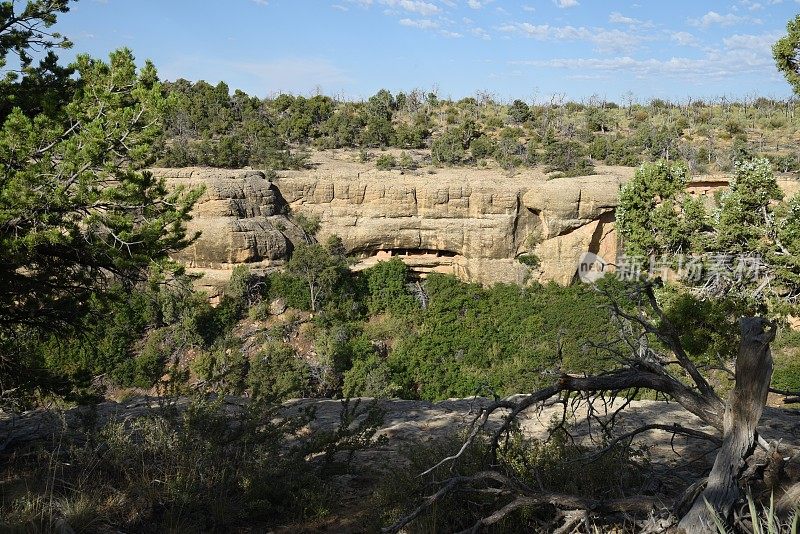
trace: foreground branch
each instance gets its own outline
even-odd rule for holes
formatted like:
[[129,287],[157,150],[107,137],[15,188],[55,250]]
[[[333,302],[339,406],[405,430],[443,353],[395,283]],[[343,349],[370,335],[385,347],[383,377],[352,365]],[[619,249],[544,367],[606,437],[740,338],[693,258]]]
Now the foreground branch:
[[456,491],[482,491],[489,485],[498,489],[497,493],[514,494],[518,496],[502,508],[482,519],[465,532],[476,532],[482,527],[497,523],[511,513],[523,507],[535,507],[548,506],[563,510],[584,510],[590,513],[602,514],[615,513],[648,514],[656,504],[653,498],[640,496],[604,500],[587,498],[566,494],[537,491],[496,471],[484,471],[471,476],[458,476],[448,479],[436,493],[424,499],[421,505],[389,527],[382,529],[384,534],[394,534],[401,531],[408,524],[445,497]]

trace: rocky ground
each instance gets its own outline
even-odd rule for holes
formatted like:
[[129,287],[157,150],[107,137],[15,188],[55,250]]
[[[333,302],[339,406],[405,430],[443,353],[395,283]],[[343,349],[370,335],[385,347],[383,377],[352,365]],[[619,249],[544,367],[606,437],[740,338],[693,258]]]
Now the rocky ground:
[[[363,474],[343,477],[341,483],[347,486],[348,502],[341,504],[346,513],[339,513],[310,528],[328,531],[357,530],[354,521],[360,515],[378,479],[393,470],[409,468],[403,451],[416,444],[457,439],[464,434],[481,407],[491,401],[485,397],[431,402],[391,399],[375,400],[385,415],[376,437],[384,437],[378,445],[355,454],[352,472]],[[64,411],[36,410],[12,417],[8,414],[0,414],[0,446],[12,449],[78,429],[90,421],[100,423],[139,417],[170,404],[180,409],[191,402],[186,398],[168,401],[156,398],[135,398],[122,403],[104,402],[93,408],[82,407]],[[682,487],[709,470],[717,447],[708,441],[678,436],[663,430],[654,430],[639,435],[633,443],[646,448],[655,473],[652,490],[660,493],[668,487]],[[601,424],[624,403],[621,399],[607,403],[595,398],[592,411],[586,402],[565,406],[556,402],[524,413],[518,422],[525,437],[548,440],[550,424],[566,415],[572,436],[581,443],[599,444],[602,438]],[[671,425],[675,423],[710,433],[714,430],[704,425],[676,404],[658,401],[633,401],[621,412],[615,431],[620,433],[648,424]],[[767,408],[758,431],[768,440],[792,444],[800,443],[800,410]],[[329,399],[301,399],[285,402],[283,409],[289,415],[310,406],[316,409],[316,418],[307,429],[308,433],[337,429],[343,402]],[[248,402],[246,398],[226,397],[223,408],[233,414]],[[501,411],[488,422],[492,428],[500,423]],[[431,457],[431,465],[439,459]],[[361,399],[365,404],[372,399]]]
[[[435,402],[393,399],[374,400],[384,414],[384,421],[375,437],[386,436],[381,446],[356,454],[357,461],[372,467],[381,468],[384,461],[388,467],[402,461],[401,450],[411,444],[451,438],[465,431],[482,407],[490,403],[489,399],[479,397]],[[0,443],[10,447],[47,438],[58,432],[82,427],[89,418],[101,425],[111,421],[140,417],[165,406],[173,406],[180,409],[189,404],[190,398],[168,399],[142,397],[120,402],[103,402],[91,407],[81,407],[64,410],[35,410],[16,415],[0,412]],[[618,416],[617,431],[624,432],[648,424],[670,425],[676,423],[712,434],[714,430],[673,402],[643,400],[630,402]],[[704,441],[672,434],[663,430],[655,430],[641,435],[636,441],[646,444],[654,461],[679,463],[684,459],[713,450],[714,446]],[[601,441],[600,423],[605,421],[623,404],[620,398],[606,404],[595,398],[592,416],[587,418],[589,404],[585,402],[566,406],[567,421],[571,424],[570,432],[578,440]],[[758,431],[767,440],[782,440],[788,443],[800,443],[800,409],[766,408]],[[308,431],[333,430],[339,424],[342,402],[334,399],[300,399],[285,402],[284,409],[288,415],[313,406],[317,414]],[[551,403],[543,407],[523,412],[519,419],[520,429],[528,438],[547,439],[551,422],[560,419],[566,410],[562,403]],[[224,410],[234,413],[250,401],[241,397],[225,397]],[[505,412],[500,410],[490,420],[490,425],[497,425]],[[374,399],[360,399],[364,405]]]

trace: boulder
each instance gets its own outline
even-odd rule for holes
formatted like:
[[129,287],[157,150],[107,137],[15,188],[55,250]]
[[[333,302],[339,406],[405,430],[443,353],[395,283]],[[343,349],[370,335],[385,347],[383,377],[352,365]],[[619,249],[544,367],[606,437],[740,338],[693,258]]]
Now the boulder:
[[282,298],[276,298],[270,302],[269,307],[269,314],[275,316],[281,315],[286,312],[288,306],[286,300]]

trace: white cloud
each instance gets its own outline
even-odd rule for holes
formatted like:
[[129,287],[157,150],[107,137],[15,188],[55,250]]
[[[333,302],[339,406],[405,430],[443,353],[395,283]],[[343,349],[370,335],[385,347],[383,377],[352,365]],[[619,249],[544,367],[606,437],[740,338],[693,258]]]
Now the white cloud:
[[485,29],[478,27],[474,28],[473,27],[470,31],[471,34],[476,37],[483,40],[491,40],[491,36],[490,35]]
[[557,7],[562,8],[567,8],[574,7],[579,5],[579,2],[576,0],[553,0],[553,1]]
[[337,4],[333,4],[331,7],[334,9],[341,11],[348,11],[348,7]]
[[268,1],[266,0],[250,0],[253,2],[258,5],[262,6],[266,6],[268,5]]
[[675,42],[682,46],[695,46],[699,44],[698,40],[695,36],[688,32],[681,31],[679,32],[674,32],[670,34],[670,39]]
[[449,31],[449,30],[442,29],[439,33],[443,36],[449,38],[460,38],[464,36],[461,33]]
[[626,25],[632,28],[647,29],[655,27],[652,21],[647,21],[631,17],[625,16],[618,12],[612,12],[609,16],[609,22],[616,24]]
[[399,8],[409,12],[418,14],[424,16],[428,16],[436,14],[440,12],[441,8],[434,4],[420,0],[380,0],[381,3],[393,8]]
[[421,29],[430,29],[439,27],[437,23],[429,19],[419,19],[415,20],[404,18],[399,21],[400,24],[404,26],[413,27]]
[[690,19],[688,21],[691,25],[703,28],[707,28],[713,25],[728,26],[734,25],[745,21],[747,18],[730,13],[723,15],[713,11],[709,11],[700,18]]
[[[738,4],[746,8],[750,11],[759,11],[764,9],[763,4],[749,0],[740,0]],[[734,10],[736,7],[734,5]]]
[[736,34],[722,39],[727,50],[735,51],[742,54],[771,58],[772,45],[780,38],[780,33],[777,32],[773,33],[764,33],[759,35],[745,34]]
[[636,48],[645,38],[632,32],[613,29],[577,27],[571,26],[551,26],[547,24],[535,25],[525,22],[523,23],[509,23],[497,28],[500,32],[517,34],[540,41],[587,41],[593,43],[598,51],[604,52],[617,51],[629,51]]
[[642,22],[634,18],[624,16],[618,12],[612,12],[609,16],[609,22],[616,24],[633,25],[639,24]]
[[487,5],[493,2],[495,0],[468,0],[467,5],[471,8],[476,10],[486,6]]
[[546,60],[516,61],[510,63],[515,66],[522,65],[578,71],[584,75],[607,74],[618,75],[622,72],[627,72],[641,78],[660,77],[674,78],[694,83],[707,79],[724,79],[742,75],[771,77],[776,75],[770,51],[770,46],[777,36],[766,33],[761,35],[735,35],[723,40],[724,50],[710,50],[701,58],[674,57],[667,59],[635,59],[629,56],[623,56],[611,58],[559,58]]
[[522,10],[528,12],[535,12],[536,10],[537,9],[533,6],[527,4],[522,6]]

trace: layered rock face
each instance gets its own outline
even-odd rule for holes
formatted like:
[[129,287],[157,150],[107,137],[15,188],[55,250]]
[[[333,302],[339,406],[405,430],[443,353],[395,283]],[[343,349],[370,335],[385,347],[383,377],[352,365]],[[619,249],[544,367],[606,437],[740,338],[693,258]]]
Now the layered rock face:
[[[567,284],[573,281],[581,254],[590,250],[612,262],[616,255],[616,237],[613,224],[619,189],[634,173],[630,168],[601,168],[596,176],[548,180],[541,172],[527,171],[510,177],[497,172],[475,169],[444,169],[432,174],[407,174],[366,170],[340,163],[335,167],[283,173],[275,182],[292,211],[315,215],[321,220],[321,237],[332,234],[340,236],[348,250],[361,259],[355,268],[363,268],[397,255],[419,273],[434,271],[454,273],[463,279],[487,284],[497,282],[520,283],[530,278]],[[522,255],[534,253],[541,261],[539,269],[532,270],[517,259]]]
[[[397,255],[421,276],[433,271],[452,273],[463,279],[488,284],[496,282],[521,283],[530,278],[567,284],[573,280],[581,254],[590,250],[612,261],[616,253],[616,236],[613,223],[619,188],[633,172],[624,168],[601,168],[596,176],[547,180],[543,174],[530,171],[510,177],[494,171],[471,169],[437,170],[435,174],[380,171],[352,162],[326,161],[309,170],[283,172],[273,180],[260,171],[203,169],[154,169],[155,174],[166,178],[170,186],[205,187],[205,192],[194,210],[189,230],[203,232],[194,244],[176,256],[190,268],[210,272],[212,278],[221,278],[237,264],[245,263],[257,268],[271,268],[288,259],[294,246],[303,241],[303,233],[285,213],[299,214],[320,218],[319,240],[337,234],[357,261],[356,269],[365,268]],[[533,253],[541,260],[540,268],[532,269],[518,260],[521,255]]]
[[187,225],[188,234],[200,232],[202,237],[178,254],[176,258],[192,267],[223,269],[242,263],[268,264],[272,261],[285,258],[290,253],[290,242],[280,229],[288,224],[288,219],[283,213],[280,193],[261,171],[184,168],[180,169],[153,169],[154,175],[166,178],[169,187],[204,188],[204,192],[192,211],[193,218]]
[[576,273],[578,261],[584,252],[592,252],[613,263],[617,253],[617,237],[614,227],[614,215],[618,202],[619,190],[630,176],[625,169],[616,169],[612,172],[586,177],[554,179],[540,183],[526,191],[523,196],[523,204],[538,218],[537,227],[541,229],[540,242],[534,249],[541,262],[541,279],[554,281],[563,285],[571,282]]
[[334,234],[340,236],[348,251],[361,260],[355,268],[367,267],[382,259],[397,255],[422,274],[430,271],[451,272],[465,279],[481,282],[498,281],[521,282],[525,275],[525,267],[513,259],[525,248],[520,238],[533,222],[532,217],[521,205],[519,184],[500,184],[477,181],[465,175],[462,179],[421,177],[391,173],[374,173],[354,179],[339,177],[321,178],[305,175],[301,172],[279,177],[277,184],[293,212],[307,213],[320,219],[320,238]]
[[188,236],[200,232],[200,237],[192,244],[175,255],[175,259],[185,264],[190,271],[204,273],[203,286],[213,297],[227,281],[234,266],[238,264],[249,264],[255,267],[268,267],[281,264],[291,252],[293,242],[301,239],[302,233],[285,214],[286,206],[278,190],[262,171],[246,170],[226,170],[202,168],[182,168],[178,169],[152,169],[154,175],[165,178],[169,187],[192,189],[202,187],[204,192],[192,211],[193,218],[187,225]]

